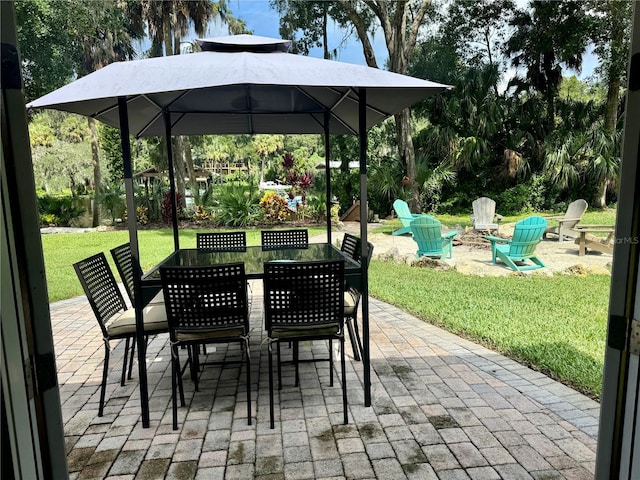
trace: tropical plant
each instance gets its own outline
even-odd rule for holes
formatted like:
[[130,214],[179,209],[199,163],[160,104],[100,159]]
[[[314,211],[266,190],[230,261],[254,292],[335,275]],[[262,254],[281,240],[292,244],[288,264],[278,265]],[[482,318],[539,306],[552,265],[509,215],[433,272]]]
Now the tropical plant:
[[[171,201],[171,193],[169,190],[164,196],[161,205],[161,211],[162,217],[165,223],[171,223],[173,215],[173,209]],[[178,191],[175,194],[175,200],[177,211],[177,217],[181,218],[184,208],[184,203],[182,195]]]
[[253,225],[260,217],[260,197],[259,190],[253,181],[248,182],[232,181],[220,186],[218,196],[218,203],[217,210],[215,214],[215,221],[220,224],[226,226],[242,227]]
[[38,210],[41,217],[41,222],[47,225],[54,224],[57,226],[70,226],[74,220],[78,218],[85,213],[86,209],[78,204],[75,198],[70,196],[54,196],[46,195],[38,198]]
[[122,214],[125,208],[125,199],[124,201],[125,193],[122,184],[118,183],[110,183],[102,186],[99,194],[96,198],[96,200],[100,206],[110,213],[112,225],[114,224],[118,215]]
[[289,209],[287,199],[280,197],[276,192],[267,192],[261,199],[259,204],[262,217],[265,221],[273,223],[280,223],[289,219],[292,211]]

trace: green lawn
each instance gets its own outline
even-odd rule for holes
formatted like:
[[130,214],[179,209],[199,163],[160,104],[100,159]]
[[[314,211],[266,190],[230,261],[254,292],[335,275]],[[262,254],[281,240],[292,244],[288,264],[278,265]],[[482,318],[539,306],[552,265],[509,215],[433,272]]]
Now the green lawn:
[[[52,302],[84,294],[72,266],[74,263],[99,252],[104,252],[117,278],[119,278],[109,250],[129,241],[128,231],[124,230],[70,234],[47,234],[41,236],[43,244],[49,299]],[[143,271],[147,271],[173,252],[173,229],[167,229],[142,230],[138,232],[139,237],[140,261]],[[179,229],[180,248],[196,248],[196,229]],[[250,228],[247,232],[247,244],[252,245],[260,245],[260,230]],[[327,227],[308,227],[310,237],[325,232]]]
[[610,279],[608,275],[591,275],[584,277],[562,275],[548,276],[527,276],[487,277],[467,276],[454,272],[438,272],[431,269],[375,261],[371,262],[369,288],[372,296],[395,305],[427,321],[454,333],[471,339],[545,373],[594,397],[599,397],[601,388]]
[[[584,277],[557,275],[552,277],[540,276],[477,277],[393,264],[373,260],[370,272],[370,292],[372,296],[393,304],[425,320],[459,335],[472,339],[525,364],[542,371],[594,397],[599,397],[601,387],[610,277],[598,275]],[[49,234],[42,237],[50,302],[84,294],[72,267],[73,263],[101,251],[105,252],[116,273],[108,250],[128,241],[127,230],[76,234]],[[146,271],[157,264],[174,250],[172,229],[140,230],[139,240],[142,269]],[[180,229],[180,245],[184,248],[195,248],[197,230]],[[259,245],[260,230],[246,230],[249,245]],[[323,227],[309,228],[311,236],[326,231]],[[608,223],[604,218],[595,218],[588,223]],[[392,231],[393,227],[388,224],[381,228]]]

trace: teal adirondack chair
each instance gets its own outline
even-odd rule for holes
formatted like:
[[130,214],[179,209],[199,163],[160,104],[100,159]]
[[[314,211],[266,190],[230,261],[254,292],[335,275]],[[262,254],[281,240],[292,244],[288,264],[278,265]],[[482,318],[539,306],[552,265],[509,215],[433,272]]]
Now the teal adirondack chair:
[[426,256],[443,258],[452,258],[452,239],[457,235],[457,231],[452,231],[442,234],[441,222],[431,216],[423,215],[410,222],[410,228],[413,235],[413,239],[418,245],[418,249],[416,253],[416,257]]
[[402,228],[399,229],[392,232],[392,235],[396,236],[411,233],[411,229],[410,224],[414,219],[419,218],[425,216],[424,214],[412,214],[407,203],[404,200],[398,199],[393,202],[393,207],[398,217],[402,224]]
[[[530,216],[516,223],[513,235],[511,240],[493,236],[485,236],[485,238],[491,242],[493,260],[494,265],[498,258],[513,270],[518,271],[538,269],[546,266],[535,254],[536,247],[541,241],[547,225],[547,221],[543,218],[539,216]],[[526,264],[527,259],[533,264]]]

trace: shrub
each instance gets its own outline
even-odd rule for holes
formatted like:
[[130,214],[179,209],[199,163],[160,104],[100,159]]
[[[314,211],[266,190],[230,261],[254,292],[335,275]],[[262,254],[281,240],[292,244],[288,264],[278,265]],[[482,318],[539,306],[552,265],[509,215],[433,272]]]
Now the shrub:
[[[172,219],[172,215],[173,211],[171,201],[171,193],[169,190],[164,196],[163,200],[161,204],[161,211],[163,219],[165,223],[171,223]],[[182,215],[184,206],[181,194],[178,192],[176,192],[176,197],[177,215],[179,219]]]
[[[147,225],[149,221],[148,214],[148,210],[147,208],[142,206],[138,206],[137,208],[136,206],[136,219],[138,224],[141,225]],[[126,223],[128,217],[126,208],[124,212],[124,217]]]
[[203,206],[199,205],[197,205],[194,210],[193,214],[192,215],[192,220],[197,223],[203,223],[209,221],[211,215],[210,214],[207,210],[205,210]]
[[259,191],[256,185],[251,182],[247,184],[240,182],[232,182],[220,186],[218,201],[218,209],[215,216],[217,223],[226,226],[242,227],[254,224],[260,216],[260,209],[259,204],[260,200]]
[[85,208],[77,204],[77,200],[70,196],[55,197],[55,196],[46,195],[38,198],[38,209],[41,220],[45,225],[53,224],[59,226],[70,226],[71,222],[78,218],[86,212]]
[[259,203],[262,216],[265,221],[277,223],[284,222],[290,218],[291,210],[289,209],[287,200],[281,197],[277,193],[271,192],[267,192],[262,198]]
[[121,184],[109,184],[102,186],[99,196],[97,200],[102,207],[109,212],[111,216],[112,224],[115,224],[115,219],[121,215],[125,208],[125,202],[124,198],[125,194]]

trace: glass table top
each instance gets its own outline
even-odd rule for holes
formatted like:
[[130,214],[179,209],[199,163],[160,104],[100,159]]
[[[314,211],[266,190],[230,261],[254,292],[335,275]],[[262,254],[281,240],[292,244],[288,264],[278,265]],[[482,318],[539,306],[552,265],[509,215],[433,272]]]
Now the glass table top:
[[345,274],[354,274],[360,272],[360,264],[345,255],[332,245],[327,243],[313,243],[304,248],[283,248],[275,250],[265,250],[260,246],[248,246],[245,251],[218,252],[204,249],[181,249],[173,253],[142,277],[143,282],[160,282],[160,267],[212,265],[226,263],[244,262],[247,278],[261,278],[263,274],[264,263],[271,261],[303,261],[326,260],[345,260]]

